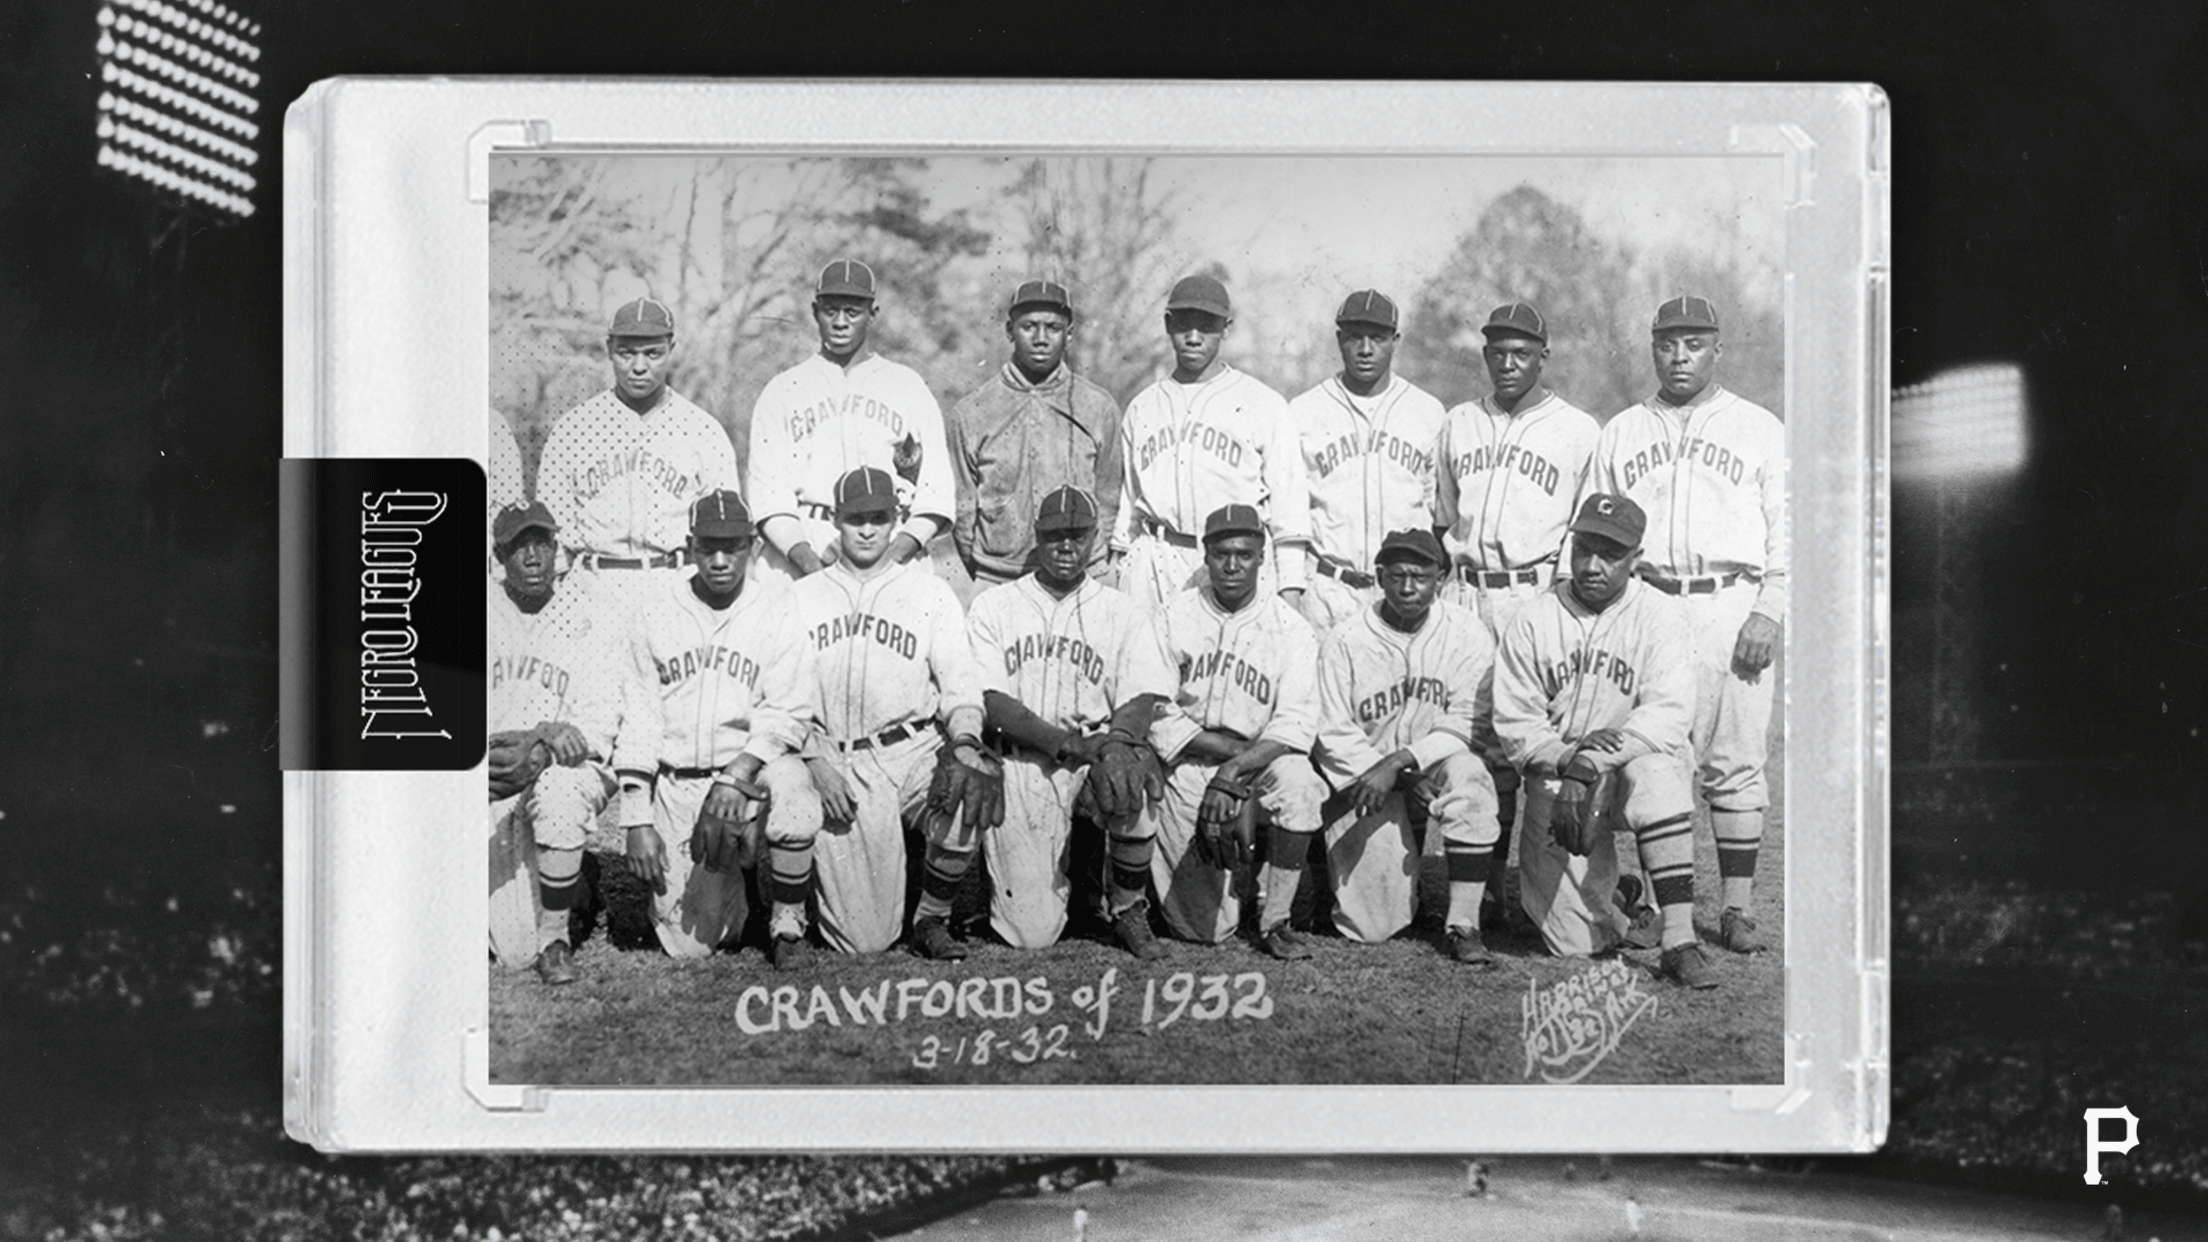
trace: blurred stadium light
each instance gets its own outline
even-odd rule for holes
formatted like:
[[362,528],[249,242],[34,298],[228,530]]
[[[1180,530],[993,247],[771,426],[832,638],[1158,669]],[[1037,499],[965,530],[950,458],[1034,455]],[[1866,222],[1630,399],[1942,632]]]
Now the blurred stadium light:
[[114,0],[95,11],[100,89],[95,127],[98,167],[157,190],[221,220],[239,220],[254,214],[260,125],[260,24],[215,0]]
[[2012,474],[2021,468],[2027,456],[2025,425],[2026,393],[2021,369],[2011,362],[1968,366],[1944,372],[1925,382],[1894,390],[1891,401],[1891,461],[1896,480],[1958,479]]

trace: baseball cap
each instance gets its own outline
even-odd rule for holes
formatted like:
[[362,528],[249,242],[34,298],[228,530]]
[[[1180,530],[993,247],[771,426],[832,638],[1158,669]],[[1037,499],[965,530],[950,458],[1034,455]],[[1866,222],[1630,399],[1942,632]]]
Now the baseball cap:
[[1398,309],[1392,300],[1375,290],[1364,290],[1352,294],[1344,301],[1336,316],[1337,325],[1366,324],[1395,330],[1399,325]]
[[540,501],[532,501],[526,504],[514,504],[503,507],[493,520],[493,541],[502,548],[525,530],[536,528],[556,533],[558,526],[546,506]]
[[1008,304],[1008,317],[1027,307],[1045,307],[1059,310],[1071,318],[1074,312],[1066,285],[1047,279],[1033,279],[1020,284]]
[[624,304],[616,310],[607,335],[617,338],[636,338],[671,337],[674,333],[674,323],[671,311],[665,304],[646,295]]
[[1535,307],[1524,302],[1514,302],[1494,309],[1482,331],[1491,340],[1499,336],[1523,336],[1546,344],[1547,338],[1545,320]]
[[1167,311],[1184,310],[1202,311],[1224,318],[1231,317],[1231,303],[1227,292],[1221,281],[1205,275],[1192,275],[1183,278],[1172,287],[1166,306]]
[[815,296],[848,296],[872,300],[876,293],[875,275],[866,263],[852,259],[838,259],[826,265],[821,271],[816,282]]
[[1646,516],[1641,507],[1631,499],[1621,495],[1598,493],[1587,498],[1569,529],[1573,534],[1594,534],[1610,539],[1627,548],[1636,548],[1640,546],[1646,526]]
[[1374,559],[1375,566],[1402,561],[1420,561],[1438,568],[1446,565],[1448,560],[1438,540],[1429,529],[1406,529],[1387,533]]
[[1206,518],[1202,539],[1207,544],[1214,539],[1230,535],[1256,535],[1262,538],[1266,532],[1264,522],[1255,507],[1240,503],[1230,503],[1214,511]]
[[837,482],[834,489],[835,511],[839,517],[866,514],[895,513],[899,506],[894,481],[887,472],[873,467],[861,467],[844,474]]
[[747,505],[737,492],[721,488],[692,502],[689,512],[690,534],[700,538],[750,538],[755,531]]
[[1705,298],[1689,295],[1666,301],[1660,306],[1653,324],[1652,333],[1676,329],[1694,329],[1714,332],[1720,330],[1714,304]]
[[1098,511],[1094,501],[1086,492],[1067,484],[1046,495],[1039,507],[1034,526],[1036,536],[1067,531],[1083,531],[1092,529],[1097,525]]

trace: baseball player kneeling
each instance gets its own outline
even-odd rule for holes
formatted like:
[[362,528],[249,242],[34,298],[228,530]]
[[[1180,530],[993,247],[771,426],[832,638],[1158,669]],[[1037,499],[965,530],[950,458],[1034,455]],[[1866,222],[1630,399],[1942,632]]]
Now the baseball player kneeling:
[[1413,833],[1407,798],[1425,805],[1429,824],[1440,828],[1449,883],[1445,951],[1459,963],[1493,965],[1476,924],[1497,838],[1496,795],[1486,767],[1472,750],[1473,729],[1490,689],[1494,646],[1477,617],[1459,605],[1436,599],[1449,561],[1430,529],[1389,533],[1375,556],[1383,595],[1377,604],[1335,626],[1323,642],[1320,655],[1321,728],[1314,759],[1337,793],[1325,807],[1327,855],[1334,888],[1336,928],[1353,941],[1381,942],[1410,924],[1415,910],[1420,847]]
[[[875,953],[895,943],[904,928],[906,869],[905,826],[968,834],[993,828],[993,822],[962,823],[956,809],[941,817],[927,814],[939,764],[953,765],[944,779],[995,785],[999,780],[996,761],[981,754],[982,691],[962,612],[951,588],[925,566],[895,563],[887,557],[900,512],[895,482],[887,472],[869,467],[848,472],[834,488],[838,556],[827,568],[796,583],[796,599],[814,652],[819,747],[806,757],[825,815],[814,853],[820,932],[829,946],[846,953]],[[927,957],[962,958],[966,951],[950,938],[945,919],[924,917],[914,931],[914,947]]]
[[488,587],[488,755],[492,855],[490,894],[492,951],[502,965],[531,964],[548,985],[577,980],[568,938],[569,917],[578,893],[582,852],[589,830],[613,792],[614,780],[604,758],[611,752],[618,704],[611,676],[620,635],[609,627],[593,625],[593,611],[573,593],[556,592],[557,526],[545,505],[534,503],[504,507],[492,522],[493,548],[506,572]]
[[1141,823],[1156,840],[1151,869],[1165,923],[1176,936],[1211,944],[1232,936],[1240,923],[1241,887],[1255,861],[1257,828],[1266,827],[1266,858],[1258,885],[1260,949],[1275,958],[1298,960],[1312,954],[1287,922],[1304,862],[1318,828],[1326,788],[1308,761],[1318,718],[1317,640],[1304,618],[1280,596],[1258,591],[1266,534],[1262,517],[1252,506],[1234,504],[1211,513],[1203,531],[1206,584],[1169,598],[1159,620],[1167,657],[1180,669],[1178,692],[1161,710],[1150,734],[1167,768],[1163,797],[1142,812]]
[[[1114,931],[1121,945],[1146,960],[1166,953],[1150,930],[1147,894],[1152,847],[1138,812],[1162,791],[1162,776],[1148,738],[1158,702],[1173,694],[1177,681],[1151,622],[1130,598],[1087,575],[1097,524],[1097,508],[1088,494],[1068,485],[1044,497],[1035,522],[1036,571],[976,596],[968,620],[973,649],[981,665],[987,722],[1004,757],[1002,827],[981,835],[992,883],[991,925],[1011,946],[1043,948],[1057,942],[1067,922],[1069,829],[1078,804],[1105,828],[1110,869],[1107,891]],[[930,850],[918,916],[940,918],[971,857],[971,844],[959,838]]]
[[1647,519],[1638,505],[1621,495],[1589,495],[1571,526],[1570,578],[1521,608],[1502,636],[1494,680],[1494,722],[1507,756],[1523,771],[1528,795],[1520,857],[1522,902],[1553,953],[1578,957],[1618,946],[1627,928],[1612,900],[1618,869],[1613,832],[1621,827],[1633,833],[1662,915],[1662,973],[1693,988],[1716,986],[1695,934],[1690,729],[1694,714],[1695,672],[1687,624],[1675,601],[1634,578]]
[[795,754],[813,726],[813,659],[790,589],[770,579],[747,583],[745,571],[757,536],[740,496],[723,489],[700,499],[690,509],[687,547],[693,575],[652,580],[630,621],[630,657],[622,688],[622,724],[614,755],[628,862],[655,895],[652,916],[661,945],[674,957],[703,957],[740,935],[748,909],[743,873],[764,855],[770,874],[760,882],[771,903],[771,957],[777,968],[792,969],[806,958],[806,905],[813,887],[812,848],[821,820],[820,801],[808,772]]

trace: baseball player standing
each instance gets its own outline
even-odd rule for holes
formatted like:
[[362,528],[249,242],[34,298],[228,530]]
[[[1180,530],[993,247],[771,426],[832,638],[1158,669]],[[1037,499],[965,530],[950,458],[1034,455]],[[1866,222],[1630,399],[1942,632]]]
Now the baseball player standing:
[[1430,525],[1436,498],[1436,465],[1445,411],[1437,399],[1393,371],[1393,358],[1400,337],[1397,305],[1375,290],[1351,293],[1335,317],[1343,370],[1290,401],[1289,411],[1298,433],[1311,511],[1310,575],[1303,603],[1305,615],[1320,632],[1369,607],[1379,597],[1372,559],[1387,532]]
[[1470,610],[1437,597],[1448,562],[1439,540],[1424,526],[1388,534],[1376,556],[1383,596],[1377,605],[1338,625],[1320,644],[1321,727],[1314,760],[1335,791],[1324,810],[1326,847],[1335,900],[1334,924],[1349,940],[1383,941],[1408,925],[1414,915],[1420,854],[1405,799],[1416,798],[1441,831],[1448,881],[1445,949],[1459,963],[1493,965],[1476,923],[1497,835],[1495,792],[1486,769],[1471,750],[1474,722],[1488,711],[1493,644]]
[[[820,931],[828,946],[847,953],[875,953],[892,945],[905,929],[906,826],[921,827],[946,730],[952,747],[980,748],[983,717],[980,673],[967,638],[965,618],[949,585],[923,566],[891,564],[887,555],[900,508],[894,480],[881,470],[863,466],[840,479],[835,492],[839,554],[832,565],[796,584],[797,603],[815,658],[815,704],[823,746],[806,758],[823,806],[824,823],[814,851]],[[924,927],[939,956],[963,956],[940,919]]]
[[878,311],[875,274],[864,262],[842,258],[825,266],[817,278],[811,309],[820,342],[817,354],[771,378],[755,404],[750,431],[746,486],[767,544],[758,570],[786,581],[819,571],[838,538],[832,521],[835,483],[850,471],[869,466],[899,477],[902,522],[888,552],[893,564],[921,557],[928,543],[952,523],[955,493],[940,407],[917,372],[867,350]]
[[1625,496],[1589,495],[1571,526],[1570,577],[1516,611],[1500,642],[1494,680],[1493,720],[1507,757],[1525,773],[1528,795],[1520,862],[1523,904],[1553,954],[1580,957],[1616,948],[1627,929],[1612,900],[1618,872],[1613,826],[1632,831],[1662,914],[1662,973],[1692,987],[1715,986],[1693,928],[1694,876],[1690,740],[1695,686],[1691,643],[1677,602],[1634,578],[1647,517]]
[[[1550,353],[1544,316],[1529,303],[1514,302],[1495,308],[1482,330],[1486,340],[1481,353],[1493,388],[1489,396],[1451,408],[1445,419],[1435,520],[1453,560],[1454,584],[1448,596],[1473,609],[1497,640],[1517,610],[1549,589],[1600,428],[1594,418],[1567,402],[1540,382]],[[1475,741],[1496,786],[1501,837],[1496,861],[1507,909],[1512,909],[1507,851],[1517,816],[1519,782],[1517,770],[1504,758],[1489,721],[1482,720]]]
[[1775,680],[1767,673],[1778,650],[1788,594],[1785,429],[1773,413],[1714,382],[1722,352],[1716,308],[1705,298],[1685,296],[1662,303],[1652,325],[1652,351],[1659,392],[1615,416],[1601,431],[1587,485],[1588,491],[1628,496],[1648,514],[1640,576],[1657,589],[1681,600],[1695,644],[1697,679],[1693,740],[1702,791],[1709,807],[1722,891],[1719,943],[1738,953],[1763,948],[1752,912],[1753,884],[1768,803],[1764,771]]
[[558,523],[571,569],[583,571],[574,583],[590,591],[609,624],[647,589],[636,571],[665,570],[668,581],[679,582],[688,532],[687,515],[690,504],[710,492],[739,486],[734,446],[718,421],[666,385],[675,343],[675,323],[667,305],[644,296],[616,309],[605,342],[613,371],[614,385],[562,415],[552,428],[540,460],[536,491]]
[[953,534],[958,553],[977,589],[1010,582],[1027,573],[1034,546],[1030,521],[1042,497],[1061,486],[1078,486],[1096,497],[1102,528],[1115,524],[1121,487],[1121,408],[1102,388],[1074,373],[1064,359],[1076,316],[1066,287],[1052,280],[1029,280],[1018,286],[1009,305],[1005,330],[1013,355],[994,378],[965,397],[953,410],[946,429],[957,496]]
[[1124,494],[1111,537],[1112,552],[1120,556],[1119,585],[1145,612],[1155,612],[1165,600],[1193,583],[1200,563],[1198,531],[1207,515],[1226,504],[1250,504],[1266,518],[1270,540],[1284,549],[1273,554],[1271,585],[1301,609],[1306,582],[1304,550],[1310,543],[1310,514],[1300,446],[1283,398],[1263,383],[1225,363],[1218,354],[1233,321],[1227,289],[1211,276],[1193,275],[1176,282],[1168,299],[1164,326],[1174,354],[1174,372],[1135,395],[1122,422]]
[[1290,909],[1319,825],[1326,789],[1308,760],[1318,725],[1318,643],[1307,622],[1284,599],[1260,594],[1258,584],[1265,543],[1264,521],[1251,505],[1228,505],[1209,516],[1203,529],[1206,583],[1170,598],[1158,620],[1166,656],[1179,668],[1179,687],[1152,725],[1153,746],[1168,769],[1162,798],[1142,812],[1141,822],[1155,840],[1151,872],[1165,923],[1175,936],[1215,944],[1233,936],[1240,922],[1240,883],[1253,860],[1257,826],[1267,826],[1267,858],[1258,881],[1260,950],[1289,961],[1310,957],[1310,949],[1289,926]]
[[[1032,574],[977,595],[967,621],[974,651],[981,665],[987,720],[1004,758],[1004,824],[982,838],[993,886],[991,920],[997,934],[1016,947],[1040,949],[1056,942],[1068,921],[1067,849],[1077,798],[1104,826],[1110,863],[1108,899],[1116,937],[1127,950],[1152,961],[1166,952],[1149,930],[1147,892],[1152,847],[1138,814],[1163,784],[1148,738],[1157,705],[1178,686],[1149,617],[1127,596],[1088,577],[1098,516],[1093,499],[1078,489],[1065,486],[1045,497],[1035,518],[1036,568]],[[954,849],[930,849],[919,915],[941,918],[970,858]]]
[[506,506],[493,521],[493,546],[504,567],[503,580],[488,584],[487,623],[491,849],[490,926],[493,955],[503,964],[531,963],[546,984],[567,984],[577,979],[568,938],[569,918],[578,894],[582,852],[590,829],[614,792],[614,777],[607,763],[618,721],[618,696],[614,681],[621,634],[611,626],[595,625],[592,612],[572,595],[556,591],[557,525],[544,505]]
[[760,883],[771,901],[771,956],[777,968],[792,969],[805,960],[805,908],[813,887],[812,849],[821,821],[821,803],[806,768],[795,755],[813,725],[814,659],[788,588],[774,581],[744,581],[756,531],[741,497],[724,489],[700,499],[690,508],[687,551],[695,572],[685,579],[653,578],[629,620],[630,657],[622,686],[622,726],[614,753],[627,858],[654,896],[653,917],[660,943],[673,957],[705,957],[741,933],[747,910],[742,869],[756,862],[762,821],[770,873]]

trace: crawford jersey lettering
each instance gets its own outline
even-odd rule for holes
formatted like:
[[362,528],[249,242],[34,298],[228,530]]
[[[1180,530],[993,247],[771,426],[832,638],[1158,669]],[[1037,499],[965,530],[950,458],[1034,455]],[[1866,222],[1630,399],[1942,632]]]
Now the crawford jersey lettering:
[[1544,689],[1552,696],[1561,693],[1564,687],[1583,678],[1608,679],[1622,694],[1634,695],[1637,678],[1634,668],[1621,655],[1605,649],[1580,647],[1573,649],[1554,665],[1549,674],[1549,683]]
[[1517,442],[1476,446],[1468,452],[1458,455],[1451,464],[1455,477],[1465,479],[1475,474],[1491,471],[1519,474],[1550,497],[1556,495],[1561,481],[1561,470],[1555,463]]
[[576,480],[574,494],[577,502],[589,502],[616,480],[632,476],[639,476],[669,495],[688,500],[698,488],[695,477],[643,447],[631,449],[608,455],[586,466]]
[[653,657],[661,686],[671,686],[705,674],[717,672],[756,690],[760,668],[757,661],[739,651],[718,643],[702,644],[665,660]]
[[1245,444],[1231,432],[1210,424],[1190,421],[1161,428],[1145,437],[1137,447],[1139,469],[1147,470],[1161,453],[1182,444],[1191,444],[1232,467],[1238,467],[1243,459]]
[[1239,653],[1229,650],[1214,650],[1185,657],[1180,664],[1180,678],[1184,685],[1206,682],[1216,679],[1225,681],[1268,708],[1274,704],[1274,686],[1271,678],[1257,667],[1244,660]]
[[809,632],[815,651],[825,651],[832,646],[845,642],[870,641],[909,660],[917,658],[918,636],[896,622],[867,613],[852,613],[815,624]]
[[1368,454],[1379,456],[1417,474],[1431,474],[1434,464],[1434,455],[1430,447],[1411,443],[1379,427],[1362,434],[1344,434],[1330,442],[1312,456],[1309,467],[1320,479],[1328,476],[1341,466]]
[[852,393],[841,399],[827,398],[792,413],[787,420],[787,434],[792,444],[805,442],[826,423],[839,418],[857,418],[876,423],[886,428],[894,438],[902,438],[907,421],[901,411],[864,393]]
[[567,695],[571,680],[570,672],[560,665],[532,654],[516,653],[492,658],[490,663],[491,689],[494,693],[510,682],[520,684],[532,683],[564,700]]
[[1106,662],[1104,656],[1076,635],[1023,635],[1003,648],[1007,677],[1016,677],[1024,664],[1038,660],[1053,662],[1076,670],[1091,685],[1102,685],[1106,675]]
[[1747,463],[1722,444],[1698,435],[1686,435],[1676,445],[1669,440],[1658,440],[1645,445],[1622,464],[1621,473],[1624,488],[1629,490],[1653,468],[1675,461],[1699,467],[1708,473],[1737,486],[1744,480]]
[[1386,719],[1396,713],[1408,702],[1419,701],[1432,704],[1446,712],[1451,702],[1450,687],[1441,679],[1429,677],[1414,677],[1401,680],[1359,700],[1354,708],[1359,723],[1368,724]]

